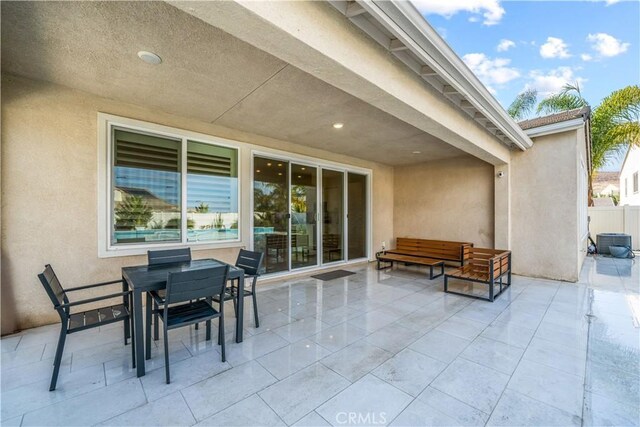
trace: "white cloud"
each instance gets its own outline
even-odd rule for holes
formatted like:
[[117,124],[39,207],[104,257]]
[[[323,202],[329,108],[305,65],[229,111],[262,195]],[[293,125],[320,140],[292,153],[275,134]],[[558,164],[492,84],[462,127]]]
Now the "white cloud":
[[506,51],[511,48],[516,46],[515,42],[511,40],[505,39],[501,39],[497,47],[497,51],[502,52],[502,51]]
[[548,37],[547,42],[540,46],[540,55],[544,58],[568,58],[570,55],[568,50],[568,46],[562,39],[554,37]]
[[559,92],[566,84],[573,84],[578,83],[582,88],[586,79],[576,76],[573,69],[570,67],[559,67],[546,72],[546,73],[539,70],[532,70],[529,74],[531,81],[527,83],[526,88],[535,88],[541,97],[545,97],[548,95]]
[[582,60],[586,62],[590,61],[594,58],[589,54],[584,53],[580,55]]
[[591,42],[591,47],[603,57],[614,57],[627,51],[631,43],[624,43],[609,34],[603,33],[597,33],[587,35],[587,41]]
[[509,59],[499,58],[492,59],[482,53],[471,53],[463,56],[462,58],[467,65],[473,72],[485,85],[490,92],[495,94],[495,90],[491,85],[500,85],[505,84],[519,77],[520,73],[517,69],[507,66],[511,63]]
[[606,6],[609,6],[613,4],[617,3],[622,0],[605,0]]
[[474,14],[480,14],[484,17],[483,24],[488,26],[497,24],[505,13],[505,11],[501,6],[499,0],[412,0],[413,4],[417,7],[420,12],[424,14],[438,14],[448,18],[459,12],[468,12]]

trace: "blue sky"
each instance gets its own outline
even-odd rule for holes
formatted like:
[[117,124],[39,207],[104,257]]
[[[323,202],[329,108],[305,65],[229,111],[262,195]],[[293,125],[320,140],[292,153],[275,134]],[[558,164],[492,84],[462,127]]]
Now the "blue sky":
[[593,107],[614,90],[633,84],[640,84],[640,1],[511,1],[489,0],[414,0],[413,2],[431,24],[485,84],[506,109],[518,93],[529,87],[537,88],[540,98],[557,91],[566,83],[579,83],[584,96]]

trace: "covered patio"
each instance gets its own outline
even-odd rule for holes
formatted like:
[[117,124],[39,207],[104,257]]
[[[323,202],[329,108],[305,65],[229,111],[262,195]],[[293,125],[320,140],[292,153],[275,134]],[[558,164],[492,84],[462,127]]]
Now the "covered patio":
[[162,341],[154,342],[152,359],[147,362],[147,375],[138,379],[131,366],[129,346],[122,345],[120,325],[102,328],[99,333],[83,332],[71,337],[56,392],[47,391],[58,330],[57,324],[2,338],[2,425],[14,425],[290,425],[311,426],[352,424],[413,426],[418,425],[637,425],[638,420],[640,346],[638,340],[638,300],[639,266],[632,261],[590,256],[585,262],[579,283],[573,284],[515,276],[513,286],[494,304],[442,293],[442,278],[431,281],[407,267],[379,273],[369,265],[349,267],[356,275],[325,282],[307,277],[265,285],[259,294],[260,328],[255,328],[252,317],[245,316],[245,341],[235,344],[231,330],[227,337],[227,363],[220,363],[219,346],[204,340],[204,331],[190,328],[170,333],[172,384],[164,384]]
[[[587,257],[586,171],[589,167],[589,111],[524,131],[410,3],[381,1],[251,2],[4,2],[2,6],[2,303],[1,423],[8,425],[560,425],[638,424],[640,351],[638,340],[640,270],[634,261]],[[150,251],[188,251],[188,264],[232,266],[245,249],[261,258],[255,308],[250,298],[237,297],[238,316],[229,301],[224,313],[226,362],[216,339],[206,340],[206,327],[169,330],[167,339],[143,340],[151,335],[150,291],[165,291],[175,270],[133,285],[131,270],[152,271]],[[118,322],[69,336],[62,356],[57,388],[48,392],[61,322],[37,276],[50,263],[65,287],[118,279]],[[486,279],[513,278],[489,302],[443,292],[445,279],[412,264],[375,270],[376,253],[395,248],[400,238],[444,241],[467,249],[452,249],[467,279],[477,277],[477,264],[486,264]],[[136,349],[123,343],[123,321],[133,318]],[[354,274],[324,281],[311,276],[338,270]],[[170,385],[165,379],[164,344],[169,348]],[[451,259],[443,259],[435,267],[451,273]],[[211,295],[182,299],[202,306]],[[246,280],[242,268],[236,265],[235,278]],[[449,290],[465,286],[453,279]],[[486,293],[486,283],[472,288]],[[89,287],[86,298],[99,294]],[[468,252],[480,255],[469,263]]]

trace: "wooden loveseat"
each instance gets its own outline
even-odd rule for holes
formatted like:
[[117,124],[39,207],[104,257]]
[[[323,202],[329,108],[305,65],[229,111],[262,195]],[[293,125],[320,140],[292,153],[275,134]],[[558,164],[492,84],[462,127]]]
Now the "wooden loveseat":
[[[383,252],[377,254],[377,270],[392,267],[394,262],[404,263],[408,265],[412,264],[428,266],[430,271],[429,276],[431,280],[444,274],[444,266],[445,262],[454,262],[464,266],[465,259],[468,259],[470,249],[473,247],[473,243],[407,238],[397,238],[395,249]],[[434,267],[440,267],[440,274],[434,275]],[[382,266],[381,263],[387,263],[387,266]]]
[[[467,264],[449,272],[445,275],[444,284],[444,290],[445,292],[477,298],[493,302],[495,298],[511,285],[511,252],[506,250],[501,250],[481,248],[470,248]],[[471,293],[466,293],[449,290],[449,279],[455,279],[485,284],[489,287],[489,296],[488,298]],[[495,285],[499,285],[498,293],[495,290]],[[506,282],[503,281],[506,275]]]

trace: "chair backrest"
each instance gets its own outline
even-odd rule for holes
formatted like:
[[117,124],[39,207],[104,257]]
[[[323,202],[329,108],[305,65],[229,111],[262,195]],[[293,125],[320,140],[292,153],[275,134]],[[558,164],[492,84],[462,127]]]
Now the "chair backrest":
[[264,256],[264,252],[257,252],[241,249],[238,256],[235,266],[243,269],[246,275],[255,276],[259,276],[259,269],[263,260]]
[[52,265],[47,264],[44,271],[37,275],[51,300],[55,308],[63,304],[68,303],[68,299],[65,291],[51,266]]
[[166,305],[204,298],[223,294],[225,290],[229,267],[227,264],[223,266],[180,272],[168,273],[166,292]]
[[190,248],[178,248],[180,249],[160,250],[148,251],[148,265],[156,265],[174,263],[187,262],[191,261],[191,252]]

